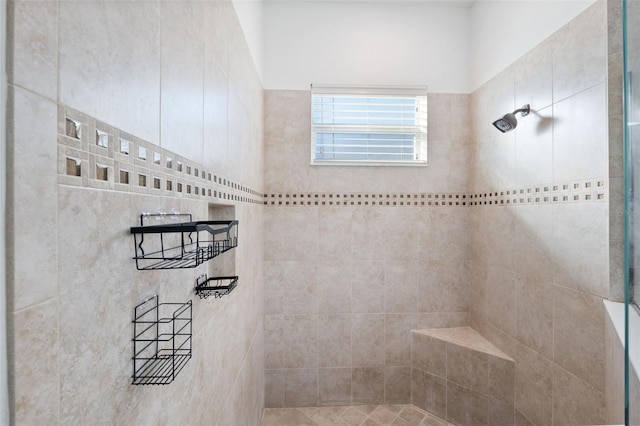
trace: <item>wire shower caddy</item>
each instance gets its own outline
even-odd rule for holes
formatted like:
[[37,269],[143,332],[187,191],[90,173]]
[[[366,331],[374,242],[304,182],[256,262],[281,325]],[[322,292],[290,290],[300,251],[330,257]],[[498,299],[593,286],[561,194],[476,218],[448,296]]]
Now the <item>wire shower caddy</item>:
[[232,292],[237,286],[238,276],[226,276],[212,277],[208,278],[206,274],[204,274],[197,278],[195,290],[197,295],[202,299],[206,299],[211,296],[215,298],[220,298]]
[[[234,220],[222,221],[193,221],[191,214],[175,214],[156,213],[152,214],[141,214],[140,219],[140,226],[130,228],[134,238],[136,266],[138,270],[173,269],[192,268],[238,246],[238,221]],[[172,220],[186,220],[175,223],[159,223]],[[148,220],[157,220],[157,224],[148,224]]]
[[134,346],[132,385],[163,385],[171,383],[192,357],[192,304],[191,300],[185,303],[160,303],[157,295],[145,300],[135,307],[133,348]]

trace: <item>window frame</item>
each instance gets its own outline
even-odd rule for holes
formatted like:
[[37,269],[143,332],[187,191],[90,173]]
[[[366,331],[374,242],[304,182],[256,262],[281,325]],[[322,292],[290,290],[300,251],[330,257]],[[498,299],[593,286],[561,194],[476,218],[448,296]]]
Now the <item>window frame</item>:
[[[428,166],[428,130],[427,121],[428,115],[427,86],[364,86],[330,85],[318,85],[312,84],[311,89],[310,103],[311,109],[310,114],[311,125],[310,162],[311,166],[386,166],[419,167]],[[314,96],[360,96],[373,98],[378,97],[423,97],[419,102],[424,106],[423,124],[413,126],[424,129],[421,133],[422,139],[414,150],[417,149],[419,153],[419,159],[405,160],[354,160],[316,159],[316,135],[319,130],[314,122]],[[403,134],[417,134],[414,130]],[[375,132],[362,132],[366,134],[375,134]],[[389,125],[389,129],[395,126]]]

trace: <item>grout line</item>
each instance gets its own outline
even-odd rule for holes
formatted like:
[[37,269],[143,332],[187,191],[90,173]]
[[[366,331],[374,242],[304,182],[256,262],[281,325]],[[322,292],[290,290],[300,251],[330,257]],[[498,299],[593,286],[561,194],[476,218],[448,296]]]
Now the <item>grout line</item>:
[[25,311],[33,309],[38,308],[46,304],[59,300],[59,287],[58,285],[57,292],[58,294],[42,301],[17,309],[12,312],[8,312],[7,314],[9,314],[13,315],[21,313]]
[[162,104],[163,96],[162,98],[163,66],[163,24],[164,18],[163,20],[165,6],[161,2],[158,6],[159,18],[158,26],[159,28],[159,35],[158,40],[159,44],[158,48],[159,48],[158,54],[159,58],[159,76],[158,84],[159,82],[158,93],[158,123],[157,121],[158,129],[158,146],[163,148],[162,143]]
[[19,89],[32,95],[40,98],[43,100],[51,102],[58,104],[55,99],[53,99],[43,95],[44,94],[34,91],[34,90],[14,82],[8,82],[7,85],[7,92],[9,92],[12,87],[14,90]]

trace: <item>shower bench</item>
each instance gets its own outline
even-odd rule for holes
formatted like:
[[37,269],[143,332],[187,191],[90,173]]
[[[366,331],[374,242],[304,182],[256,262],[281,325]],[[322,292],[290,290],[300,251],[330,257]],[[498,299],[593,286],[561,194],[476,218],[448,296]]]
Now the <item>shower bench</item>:
[[457,425],[514,425],[515,361],[470,327],[451,328],[412,330],[411,368],[411,403]]

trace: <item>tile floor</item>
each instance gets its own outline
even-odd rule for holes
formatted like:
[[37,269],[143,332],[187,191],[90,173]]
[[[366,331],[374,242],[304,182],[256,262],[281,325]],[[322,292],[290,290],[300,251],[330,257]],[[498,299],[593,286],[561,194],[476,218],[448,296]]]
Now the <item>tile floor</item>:
[[366,405],[335,407],[273,408],[264,409],[262,426],[378,426],[452,426],[451,424],[435,416],[412,405]]

